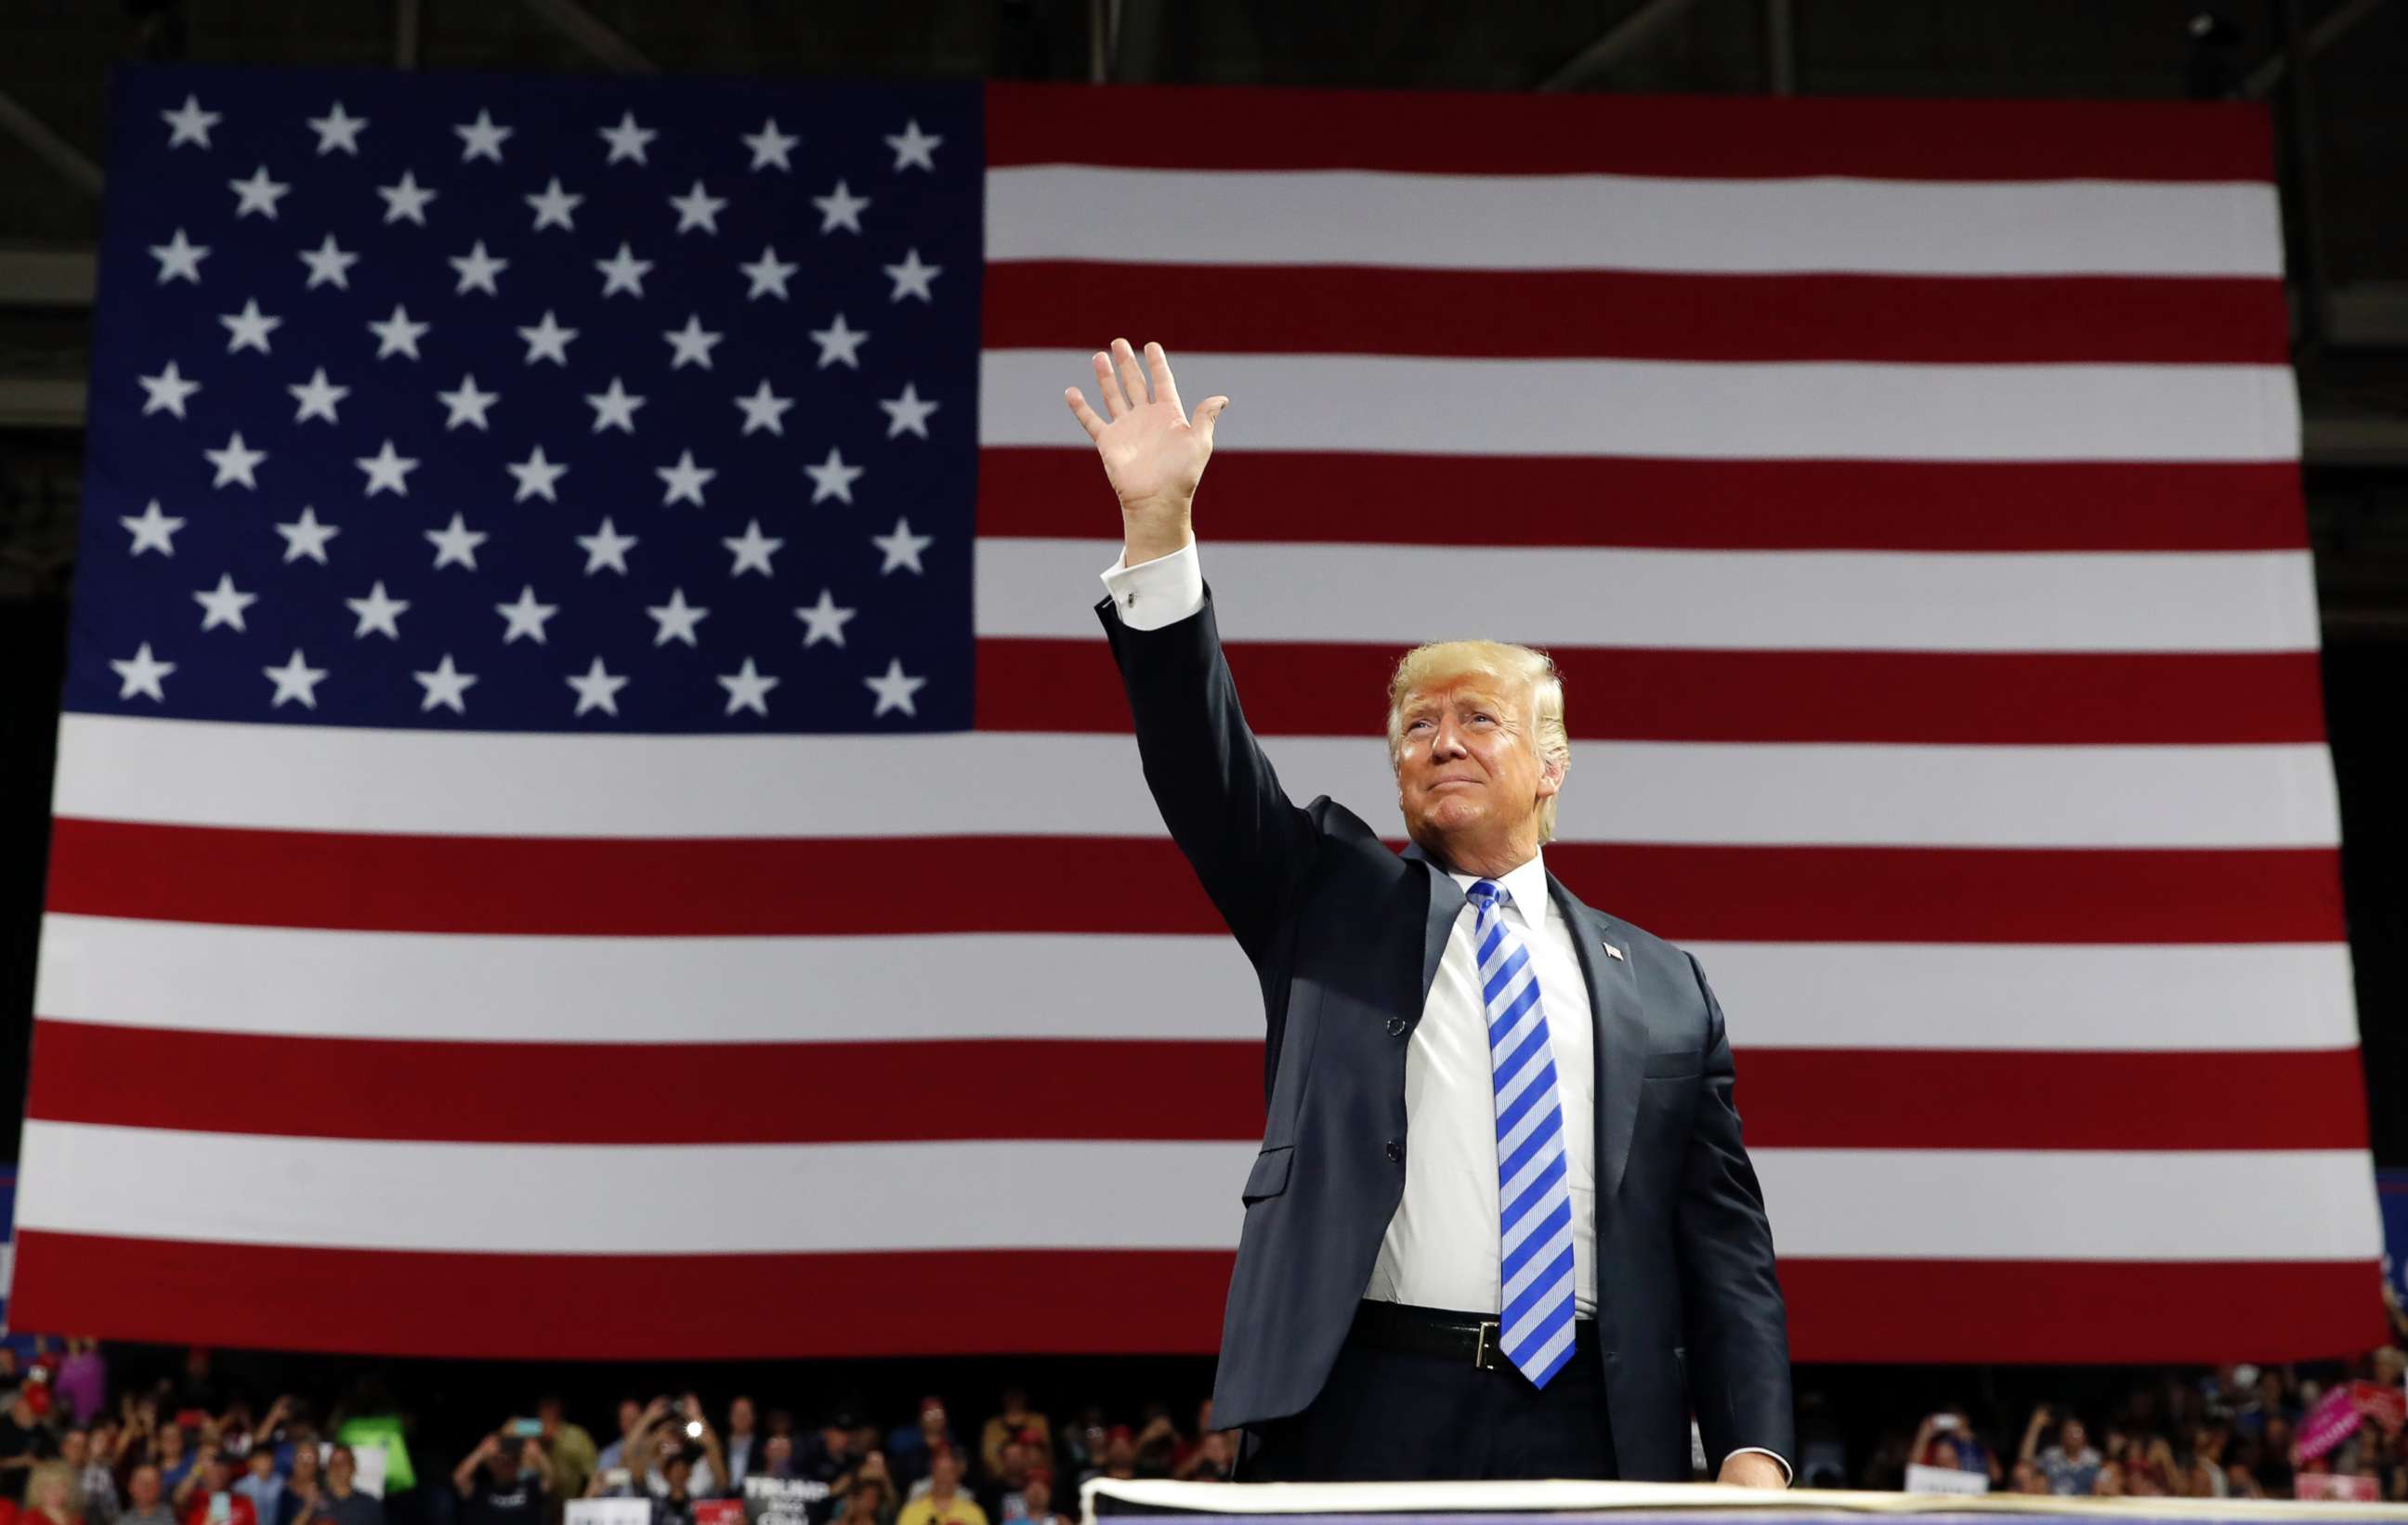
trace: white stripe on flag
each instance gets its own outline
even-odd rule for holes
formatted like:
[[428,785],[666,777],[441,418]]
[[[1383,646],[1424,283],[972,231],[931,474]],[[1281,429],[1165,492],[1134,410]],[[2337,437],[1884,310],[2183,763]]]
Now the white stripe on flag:
[[2079,181],[1928,182],[1821,177],[1767,179],[1512,175],[1473,177],[1350,171],[1217,172],[1042,165],[992,169],[987,177],[986,249],[989,261],[1063,260],[1162,264],[1972,275],[2282,275],[2279,204],[2271,184]]
[[[2291,371],[2282,364],[1923,364],[1853,363],[1747,363],[1641,360],[1446,359],[1352,354],[1233,354],[1204,351],[1177,356],[1182,399],[1226,392],[1235,406],[1220,448],[1532,457],[1608,455],[1695,458],[1859,458],[1913,461],[2270,461],[2296,459],[2300,449],[2299,411]],[[1082,438],[1061,398],[1068,384],[1095,385],[1087,355],[1075,349],[989,349],[981,357],[979,430],[982,446],[1057,446]],[[1512,505],[1477,505],[1466,511],[1510,513]]]
[[[162,922],[54,914],[46,917],[35,1009],[44,1019],[194,1031],[454,1042],[698,1044],[1019,1039],[1261,1040],[1260,991],[1243,956],[1226,936],[965,934],[874,937],[560,937],[347,932]],[[2345,945],[1919,945],[1699,942],[1686,945],[1707,967],[1738,1048],[2183,1051],[2353,1048],[2358,1041]],[[1076,963],[1087,977],[1064,984],[1057,973]],[[881,1013],[874,1035],[859,1020],[871,1007]],[[1141,986],[1153,996],[1132,1004],[1120,992]]]
[[[483,1252],[755,1253],[1010,1247],[1230,1247],[1242,1219],[1238,1198],[1255,1144],[1109,1141],[763,1146],[442,1145],[187,1133],[36,1121],[25,1125],[19,1223],[26,1229],[222,1242]],[[1819,1257],[2213,1261],[2374,1259],[2380,1249],[2368,1156],[2362,1150],[2173,1152],[1782,1149],[1752,1150],[1783,1255]],[[784,1210],[735,1214],[695,1181],[742,1180],[752,1201],[788,1204]],[[2245,1215],[2215,1210],[2233,1201],[2251,1204]]]
[[[224,826],[444,835],[858,838],[939,835],[1158,836],[1164,832],[1131,736],[1000,732],[931,736],[715,737],[375,731],[74,715],[63,724],[54,807],[62,817]],[[2340,832],[2333,779],[2324,746],[2012,747],[1584,742],[1574,747],[1575,774],[1563,797],[1560,839],[1572,842],[1991,847],[2331,847]],[[1263,746],[1299,800],[1326,791],[1401,835],[1384,743],[1370,738],[1273,737]],[[1612,704],[1610,672],[1588,693]]]
[[[1455,631],[1542,645],[1705,649],[2056,652],[2313,651],[2320,638],[2312,557],[2306,550],[2180,553],[1971,553],[1838,551],[1717,551],[1590,548],[1418,547],[1209,541],[1199,550],[1224,640],[1414,645]],[[975,575],[979,635],[1100,638],[1094,604],[1105,591],[1098,575],[1123,553],[1117,539],[989,538],[979,541]]]

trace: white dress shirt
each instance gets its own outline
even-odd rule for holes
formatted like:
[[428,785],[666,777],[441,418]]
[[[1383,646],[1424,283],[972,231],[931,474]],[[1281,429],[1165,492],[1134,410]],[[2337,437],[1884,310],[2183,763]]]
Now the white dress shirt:
[[[1365,1297],[1469,1313],[1497,1314],[1501,1306],[1501,1233],[1492,1065],[1473,931],[1478,911],[1467,903],[1452,930],[1406,1058],[1407,1166],[1403,1196],[1388,1224]],[[1521,936],[1535,968],[1556,1071],[1570,1202],[1576,1317],[1592,1318],[1596,1310],[1594,1017],[1571,930],[1552,900],[1541,854],[1496,880],[1511,898],[1502,915]],[[1134,630],[1156,630],[1197,613],[1205,599],[1199,559],[1192,539],[1178,551],[1128,568],[1123,556],[1101,575],[1122,623]],[[1451,872],[1458,887],[1468,888],[1479,876]],[[1761,1447],[1741,1447],[1772,1457],[1788,1473],[1787,1460]]]

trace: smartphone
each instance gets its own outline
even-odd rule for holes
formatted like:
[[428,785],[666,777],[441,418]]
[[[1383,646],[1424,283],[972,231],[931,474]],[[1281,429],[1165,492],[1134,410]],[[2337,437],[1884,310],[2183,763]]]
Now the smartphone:
[[511,1421],[509,1427],[509,1432],[515,1437],[530,1439],[539,1437],[542,1432],[541,1420],[534,1418],[518,1418]]
[[226,1525],[233,1519],[232,1498],[230,1492],[219,1491],[210,1493],[206,1517],[210,1525]]

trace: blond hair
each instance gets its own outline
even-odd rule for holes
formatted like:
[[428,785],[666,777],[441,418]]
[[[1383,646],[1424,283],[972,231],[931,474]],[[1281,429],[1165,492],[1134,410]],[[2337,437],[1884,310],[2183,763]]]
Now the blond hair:
[[73,1468],[64,1461],[51,1461],[37,1464],[28,1474],[25,1497],[28,1512],[46,1508],[45,1491],[55,1485],[59,1490],[58,1508],[66,1515],[80,1515],[79,1482]]
[[[1426,643],[1403,654],[1389,682],[1386,736],[1393,773],[1399,765],[1404,729],[1403,707],[1413,693],[1428,686],[1469,676],[1485,677],[1524,698],[1524,720],[1533,722],[1530,734],[1541,765],[1559,764],[1568,769],[1570,748],[1566,722],[1562,677],[1548,653],[1537,648],[1484,640]],[[1550,795],[1538,803],[1539,841],[1542,844],[1554,840],[1558,795]]]

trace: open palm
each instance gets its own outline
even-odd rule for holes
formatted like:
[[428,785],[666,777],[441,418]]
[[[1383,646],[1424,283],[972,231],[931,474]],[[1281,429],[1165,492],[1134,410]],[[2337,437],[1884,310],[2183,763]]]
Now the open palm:
[[1146,344],[1144,367],[1125,339],[1115,339],[1110,355],[1100,351],[1092,356],[1104,416],[1100,418],[1076,387],[1066,390],[1066,402],[1097,447],[1109,478],[1125,512],[1133,516],[1184,514],[1211,451],[1214,421],[1229,401],[1225,395],[1206,399],[1191,422],[1180,400],[1166,352],[1158,343]]

